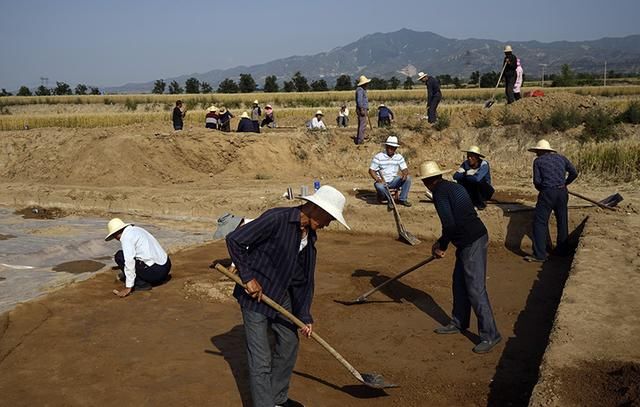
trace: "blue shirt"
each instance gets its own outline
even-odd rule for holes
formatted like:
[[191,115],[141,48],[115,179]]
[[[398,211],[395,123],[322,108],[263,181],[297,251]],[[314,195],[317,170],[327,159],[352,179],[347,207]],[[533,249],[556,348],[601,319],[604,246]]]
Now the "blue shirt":
[[450,242],[459,248],[469,245],[487,233],[486,227],[477,215],[470,198],[465,188],[459,184],[446,180],[442,180],[437,184],[432,192],[433,196],[434,205],[442,224],[442,234],[438,241],[441,250],[446,250]]
[[533,168],[533,182],[536,189],[540,191],[550,189],[564,188],[571,183],[577,178],[578,174],[575,168],[569,160],[562,155],[555,153],[546,153],[534,159]]
[[393,112],[387,107],[385,106],[378,109],[378,117],[381,119],[385,118],[389,118],[393,119],[394,117]]
[[360,86],[356,88],[356,107],[359,108],[368,109],[368,99],[367,92],[364,88]]
[[[315,242],[317,238],[315,232],[309,229],[307,246],[299,252],[302,235],[300,227],[300,207],[292,208],[272,208],[253,221],[237,229],[226,237],[228,251],[238,270],[240,278],[246,283],[255,278],[262,287],[264,294],[281,304],[288,292],[291,299],[292,313],[306,324],[314,322],[310,312],[314,289],[314,275],[316,259]],[[249,296],[241,286],[236,285],[234,295],[243,308],[274,318],[278,315],[277,311]]]
[[427,100],[431,105],[432,100],[436,95],[441,94],[440,85],[438,79],[432,76],[429,76],[426,82],[427,96]]
[[480,165],[477,171],[474,175],[467,175],[466,173],[471,167],[468,160],[466,160],[460,165],[460,169],[464,170],[464,172],[457,172],[453,175],[453,179],[459,182],[463,180],[476,183],[484,182],[491,185],[491,180],[490,167],[488,161],[482,160]]

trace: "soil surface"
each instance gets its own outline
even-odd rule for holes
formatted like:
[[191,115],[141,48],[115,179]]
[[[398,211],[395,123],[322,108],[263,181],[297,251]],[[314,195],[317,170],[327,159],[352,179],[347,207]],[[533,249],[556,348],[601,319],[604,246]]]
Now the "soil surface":
[[91,260],[79,260],[77,261],[71,261],[62,263],[57,265],[52,268],[53,271],[58,272],[65,272],[75,274],[87,272],[94,272],[99,270],[106,264]]
[[65,212],[59,208],[45,208],[38,206],[32,206],[34,207],[29,207],[18,210],[16,210],[15,214],[20,215],[26,219],[54,219],[63,217],[67,216]]

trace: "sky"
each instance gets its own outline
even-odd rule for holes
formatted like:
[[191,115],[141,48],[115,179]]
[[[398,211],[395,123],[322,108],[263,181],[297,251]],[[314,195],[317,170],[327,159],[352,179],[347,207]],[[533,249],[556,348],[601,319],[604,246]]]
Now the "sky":
[[244,65],[252,65],[294,55],[311,55],[350,43],[365,35],[377,32],[390,32],[405,28],[421,31],[430,31],[454,39],[477,38],[511,41],[536,40],[546,42],[562,40],[575,41],[640,34],[640,0],[536,0],[446,0],[367,0],[277,1],[263,2],[244,0],[238,2],[209,0],[137,1],[109,0],[100,2],[92,0],[0,0],[0,87],[13,91],[22,85],[37,87],[41,77],[48,77],[50,88],[59,80],[74,86],[78,83],[101,87],[122,85],[131,82],[141,82]]

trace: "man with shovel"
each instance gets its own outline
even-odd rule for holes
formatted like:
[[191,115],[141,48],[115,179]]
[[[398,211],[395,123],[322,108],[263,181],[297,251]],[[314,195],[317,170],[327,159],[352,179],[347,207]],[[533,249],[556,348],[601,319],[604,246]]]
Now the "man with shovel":
[[513,53],[511,45],[506,45],[504,48],[504,52],[505,56],[503,62],[504,71],[505,87],[505,91],[507,100],[507,104],[511,104],[515,101],[514,88],[516,80],[517,58]]
[[437,109],[442,97],[440,86],[438,79],[423,72],[418,73],[418,80],[425,83],[427,91],[427,111],[428,123],[435,123],[437,120]]
[[368,103],[367,88],[371,80],[362,75],[358,80],[355,97],[356,105],[356,112],[358,120],[358,127],[357,134],[354,140],[355,144],[359,145],[364,143],[365,135],[368,119]]
[[436,334],[455,334],[467,329],[470,323],[470,311],[473,310],[478,322],[478,328],[481,342],[472,349],[476,353],[488,353],[502,340],[495,322],[486,287],[488,233],[486,227],[477,215],[470,198],[464,187],[453,182],[442,179],[442,175],[450,170],[441,170],[435,161],[425,161],[420,166],[420,176],[424,184],[433,194],[434,205],[442,224],[442,234],[432,247],[432,255],[436,258],[444,257],[449,243],[453,243],[456,248],[456,259],[453,274],[453,300],[452,321],[447,325],[435,329]]
[[541,139],[536,146],[527,150],[536,153],[537,157],[533,164],[533,182],[535,187],[539,192],[536,205],[533,226],[533,256],[524,256],[525,260],[531,262],[544,262],[547,257],[546,247],[548,231],[548,223],[552,210],[555,214],[557,226],[557,242],[556,249],[559,254],[565,254],[568,249],[568,194],[567,185],[571,184],[578,176],[576,169],[566,157],[556,153],[547,140]]
[[[313,320],[310,309],[313,297],[316,256],[316,231],[329,225],[331,221],[336,220],[349,229],[342,214],[346,198],[333,187],[324,185],[313,195],[301,197],[306,203],[298,207],[270,209],[252,222],[228,234],[226,240],[230,256],[237,268],[240,278],[247,288],[236,285],[234,295],[240,304],[244,322],[251,392],[254,407],[292,406],[302,405],[288,398],[290,380],[297,356],[298,340],[296,326],[261,301],[263,293],[281,305],[305,324],[301,332],[306,337],[311,337]],[[269,330],[275,335],[275,346],[272,352],[269,340]]]
[[413,206],[408,200],[408,196],[411,185],[411,177],[409,174],[408,167],[403,156],[396,152],[399,145],[397,136],[389,136],[385,143],[385,150],[378,153],[373,158],[368,171],[370,176],[375,180],[374,186],[377,192],[378,201],[382,202],[385,196],[389,210],[393,210],[393,197],[389,194],[389,189],[400,189],[399,203],[407,208]]

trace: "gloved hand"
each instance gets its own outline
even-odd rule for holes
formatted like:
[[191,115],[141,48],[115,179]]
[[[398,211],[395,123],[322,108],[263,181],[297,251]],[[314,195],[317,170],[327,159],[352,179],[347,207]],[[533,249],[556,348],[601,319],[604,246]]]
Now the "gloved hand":
[[477,173],[477,169],[470,169],[466,171],[466,175],[471,176],[475,175]]
[[455,172],[463,174],[465,173],[465,171],[463,167],[459,167],[457,171]]

